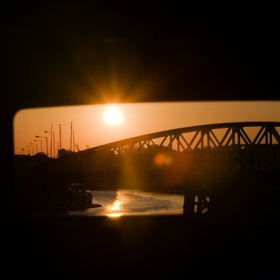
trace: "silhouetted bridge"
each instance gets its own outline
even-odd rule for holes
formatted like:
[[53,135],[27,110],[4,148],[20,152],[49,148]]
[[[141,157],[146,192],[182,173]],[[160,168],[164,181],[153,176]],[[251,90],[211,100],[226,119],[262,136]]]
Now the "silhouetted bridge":
[[[278,149],[280,142],[280,122],[240,122],[238,123],[227,123],[202,125],[169,130],[130,138],[99,146],[82,151],[56,159],[56,163],[77,162],[82,164],[76,167],[82,169],[87,160],[90,163],[96,162],[100,168],[104,162],[109,160],[109,164],[113,168],[117,155],[130,154],[140,158],[143,154],[143,150],[151,147],[155,150],[165,150],[169,149],[176,152],[193,151],[225,151],[234,152],[236,155],[243,151],[249,152],[254,158],[254,170],[270,170],[274,168],[280,169],[275,157],[270,158],[271,154],[268,154],[272,146],[277,147],[274,152]],[[265,155],[267,155],[265,162],[263,159]],[[260,153],[252,154],[258,150]],[[258,156],[263,158],[258,161]],[[103,156],[107,153],[108,156]],[[233,168],[237,168],[235,165]]]
[[[237,185],[274,185],[279,183],[280,159],[280,122],[239,122],[237,123],[222,123],[179,128],[130,138],[99,146],[62,157],[55,160],[57,164],[61,165],[70,170],[82,173],[90,172],[99,176],[103,175],[107,181],[116,174],[147,177],[162,183],[169,181],[185,183],[188,194],[196,206],[195,212],[203,213],[205,209],[209,209],[209,198],[212,192],[222,186],[229,185],[233,188]],[[186,212],[193,212],[193,205],[191,209],[185,209]]]

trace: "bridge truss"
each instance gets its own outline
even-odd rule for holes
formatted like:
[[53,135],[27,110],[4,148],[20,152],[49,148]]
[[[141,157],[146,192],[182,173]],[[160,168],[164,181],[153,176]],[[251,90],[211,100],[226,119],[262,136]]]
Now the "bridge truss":
[[[183,150],[203,149],[207,147],[217,148],[238,146],[240,148],[248,145],[253,146],[262,144],[267,145],[280,144],[280,135],[276,128],[280,128],[280,123],[254,122],[244,122],[242,123],[231,123],[215,124],[187,127],[149,134],[120,141],[94,148],[93,150],[96,151],[100,149],[111,149],[118,153],[122,150],[128,152],[135,148],[141,150],[142,147],[148,147],[151,145],[155,145],[159,148],[163,147],[163,146],[174,149],[179,152]],[[159,142],[155,142],[155,140],[160,140]],[[255,131],[251,130],[255,127]]]
[[[126,155],[133,154],[140,158],[144,150],[153,147],[154,150],[165,150],[169,149],[174,152],[181,153],[187,151],[205,151],[209,150],[218,152],[225,151],[229,151],[237,153],[243,150],[247,152],[254,151],[254,156],[256,157],[266,153],[269,155],[269,150],[274,147],[274,154],[280,143],[280,122],[240,122],[238,123],[225,123],[204,125],[180,128],[130,138],[99,146],[89,149],[64,157],[57,159],[57,161],[62,163],[66,161],[78,161],[84,159],[90,161],[93,157],[97,161],[102,161],[106,153],[111,155],[110,160],[114,161],[114,156],[126,154]],[[270,168],[268,165],[266,168]]]

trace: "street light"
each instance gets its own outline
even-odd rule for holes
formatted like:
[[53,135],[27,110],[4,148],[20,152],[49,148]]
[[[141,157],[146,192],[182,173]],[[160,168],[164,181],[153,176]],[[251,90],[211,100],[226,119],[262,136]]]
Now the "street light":
[[[52,158],[53,155],[53,153],[55,158],[55,134],[52,130],[52,124],[51,126],[51,131],[49,131],[45,130],[44,133],[51,133],[51,147],[50,152]],[[52,143],[54,143],[54,147],[52,147]]]
[[[34,142],[41,142],[41,154],[42,152],[42,141],[40,140],[34,140]],[[37,143],[36,145],[36,150],[37,148]]]
[[[29,151],[29,155],[31,155],[30,150],[31,149],[26,149]],[[30,148],[30,146],[28,146],[26,147]],[[33,147],[32,146],[32,148],[33,148]]]
[[39,138],[45,138],[46,140],[46,150],[48,156],[48,137],[36,136],[34,137]]
[[36,155],[37,153],[37,143],[29,143],[32,145],[36,145]]
[[28,146],[26,147],[32,148],[32,154],[30,155],[34,155],[34,147],[32,146]]

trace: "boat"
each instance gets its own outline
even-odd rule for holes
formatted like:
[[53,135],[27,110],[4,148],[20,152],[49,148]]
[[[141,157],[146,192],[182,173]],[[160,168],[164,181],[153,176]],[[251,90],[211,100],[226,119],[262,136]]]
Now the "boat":
[[93,204],[92,201],[93,196],[89,190],[84,189],[83,185],[80,183],[78,183],[74,182],[76,183],[71,183],[69,188],[68,189],[68,210],[72,211],[76,210],[80,210],[90,208],[102,207],[102,205],[98,204]]

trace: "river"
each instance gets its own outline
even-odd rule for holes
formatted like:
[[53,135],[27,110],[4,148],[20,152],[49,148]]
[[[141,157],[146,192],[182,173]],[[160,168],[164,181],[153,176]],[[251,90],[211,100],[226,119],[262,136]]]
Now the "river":
[[150,192],[146,192],[135,190],[118,190],[116,191],[91,191],[93,196],[92,203],[102,205],[102,207],[94,208],[90,208],[82,210],[76,211],[69,211],[69,215],[96,216],[112,216],[135,215],[162,215],[183,214],[183,201],[184,199],[183,194],[174,194]]

